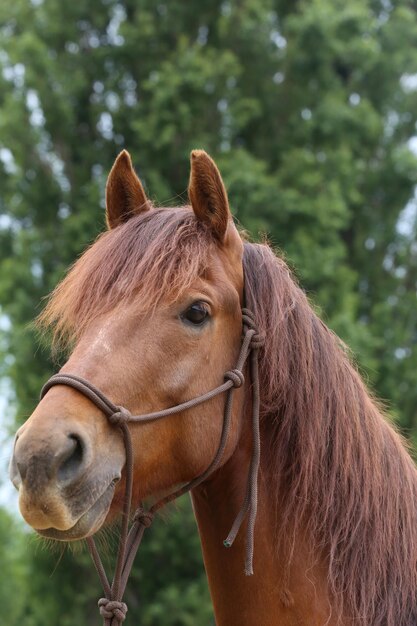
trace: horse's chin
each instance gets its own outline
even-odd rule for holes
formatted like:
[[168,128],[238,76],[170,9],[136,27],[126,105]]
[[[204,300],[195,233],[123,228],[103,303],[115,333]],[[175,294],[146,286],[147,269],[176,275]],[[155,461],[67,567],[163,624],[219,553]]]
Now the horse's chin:
[[113,498],[115,487],[114,481],[107,488],[104,492],[96,501],[78,520],[72,527],[66,530],[59,530],[53,527],[41,530],[35,528],[36,532],[43,537],[59,541],[74,541],[84,539],[96,533],[102,526],[108,514]]

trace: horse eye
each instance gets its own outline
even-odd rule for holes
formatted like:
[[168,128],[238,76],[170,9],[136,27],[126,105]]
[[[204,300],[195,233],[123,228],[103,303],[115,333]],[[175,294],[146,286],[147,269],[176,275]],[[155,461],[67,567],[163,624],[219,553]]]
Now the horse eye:
[[187,308],[181,316],[182,319],[187,321],[194,325],[201,325],[207,320],[209,316],[209,312],[205,303],[201,302],[194,302],[191,306]]

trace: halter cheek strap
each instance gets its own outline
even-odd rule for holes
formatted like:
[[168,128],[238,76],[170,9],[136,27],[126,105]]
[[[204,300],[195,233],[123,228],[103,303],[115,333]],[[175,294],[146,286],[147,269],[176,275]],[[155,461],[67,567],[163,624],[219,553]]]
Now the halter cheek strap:
[[[231,547],[238,533],[244,518],[248,515],[246,543],[245,573],[249,575],[253,574],[254,529],[257,511],[257,492],[260,451],[259,411],[260,401],[258,365],[258,353],[264,342],[264,338],[258,333],[253,313],[248,309],[242,308],[243,336],[239,356],[235,368],[225,373],[223,384],[202,395],[180,404],[157,412],[134,416],[125,408],[114,404],[95,386],[83,378],[70,374],[56,374],[47,381],[41,392],[41,399],[54,385],[66,385],[76,389],[100,409],[111,423],[122,430],[126,454],[126,480],[121,532],[113,582],[109,582],[93,537],[87,538],[88,547],[102,584],[105,596],[98,603],[100,613],[104,619],[104,626],[120,626],[125,619],[128,607],[122,600],[134,559],[141,542],[145,529],[151,525],[155,513],[164,506],[202,483],[219,467],[227,442],[230,429],[234,390],[244,384],[243,370],[248,357],[250,362],[250,374],[252,382],[252,455],[248,474],[246,492],[241,508],[224,543],[225,547]],[[212,461],[203,473],[172,493],[159,500],[146,512],[140,505],[134,514],[131,526],[129,531],[133,481],[133,457],[132,442],[128,424],[153,421],[193,408],[223,393],[226,393],[226,397],[222,430],[219,445]]]

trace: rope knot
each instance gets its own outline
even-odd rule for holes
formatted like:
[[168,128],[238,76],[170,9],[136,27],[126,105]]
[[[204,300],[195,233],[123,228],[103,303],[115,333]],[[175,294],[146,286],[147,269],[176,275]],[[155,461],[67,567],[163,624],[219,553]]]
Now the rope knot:
[[248,328],[253,330],[257,330],[257,327],[254,313],[249,309],[247,308],[242,308],[242,320],[244,325]]
[[123,602],[112,600],[105,598],[101,598],[98,602],[99,611],[102,617],[106,619],[110,619],[115,618],[121,623],[125,620],[128,609],[127,605]]
[[240,370],[236,369],[232,369],[232,370],[227,371],[223,377],[227,380],[231,380],[233,384],[234,387],[237,388],[241,387],[244,383],[245,379],[243,374]]
[[265,338],[264,335],[256,331],[253,335],[250,342],[250,348],[253,349],[258,349],[263,347],[265,342]]
[[131,416],[131,413],[125,408],[121,406],[117,406],[116,409],[117,409],[112,415],[108,417],[109,421],[114,425],[119,425],[123,422],[128,422]]
[[154,517],[152,513],[148,511],[144,511],[141,507],[135,513],[133,519],[133,523],[137,522],[141,524],[147,528],[150,527],[153,521],[153,517]]
[[265,340],[264,335],[259,332],[255,318],[254,313],[250,309],[244,308],[242,310],[242,320],[245,327],[250,331],[254,331],[250,341],[250,349],[258,349],[264,346]]

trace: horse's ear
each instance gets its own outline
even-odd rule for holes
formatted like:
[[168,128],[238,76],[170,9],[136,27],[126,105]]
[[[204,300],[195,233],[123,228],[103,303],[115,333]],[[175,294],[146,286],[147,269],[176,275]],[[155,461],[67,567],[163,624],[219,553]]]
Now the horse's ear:
[[109,230],[125,222],[131,217],[149,209],[150,205],[142,185],[133,168],[130,154],[124,149],[117,157],[108,177],[106,188],[106,219]]
[[209,155],[204,150],[195,150],[191,152],[191,170],[188,191],[191,204],[195,214],[199,220],[206,222],[211,228],[214,234],[219,241],[223,242],[231,214],[229,208],[227,193],[219,171],[216,165]]

